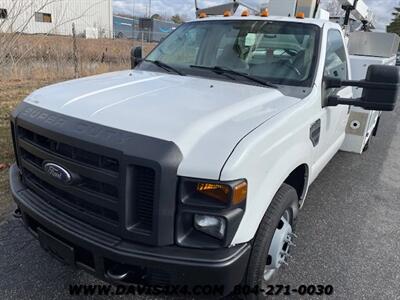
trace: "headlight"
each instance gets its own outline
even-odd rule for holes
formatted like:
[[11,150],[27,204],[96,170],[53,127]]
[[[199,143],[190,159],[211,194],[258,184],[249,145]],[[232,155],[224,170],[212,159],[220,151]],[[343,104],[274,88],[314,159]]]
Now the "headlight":
[[176,239],[178,245],[187,247],[210,248],[227,247],[233,239],[244,213],[246,202],[248,189],[248,185],[245,179],[225,182],[188,178],[181,178],[179,190],[179,196],[177,216]]
[[224,218],[216,216],[200,215],[196,214],[194,217],[194,226],[196,229],[205,233],[219,239],[223,239],[225,236],[226,225],[226,221]]

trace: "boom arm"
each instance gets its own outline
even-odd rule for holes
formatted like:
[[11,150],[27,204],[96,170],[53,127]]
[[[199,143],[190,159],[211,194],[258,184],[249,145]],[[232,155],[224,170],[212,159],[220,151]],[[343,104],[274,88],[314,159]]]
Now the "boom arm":
[[232,15],[235,13],[239,6],[243,6],[252,11],[256,14],[259,14],[260,10],[238,0],[232,0],[232,2],[225,4],[210,7],[202,9],[198,7],[198,2],[199,1],[195,0],[195,4],[196,12],[197,17],[203,12],[211,16],[219,15],[223,15],[225,11],[230,11]]
[[350,12],[356,19],[360,21],[365,25],[369,25],[369,27],[373,29],[375,28],[375,23],[374,25],[375,18],[373,13],[369,7],[365,4],[364,0],[338,0],[338,1],[346,11],[347,23],[348,23],[348,17],[350,16]]

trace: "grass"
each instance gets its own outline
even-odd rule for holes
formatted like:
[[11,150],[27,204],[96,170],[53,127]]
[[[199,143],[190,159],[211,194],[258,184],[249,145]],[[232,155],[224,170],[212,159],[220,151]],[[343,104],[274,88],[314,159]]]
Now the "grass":
[[22,81],[14,80],[4,81],[3,79],[0,83],[0,150],[0,165],[2,165],[0,172],[0,222],[8,215],[12,208],[12,203],[9,191],[8,176],[8,166],[14,162],[14,157],[11,136],[10,134],[9,119],[10,112],[28,95],[34,90],[49,83],[45,81]]
[[[89,40],[82,38],[77,38],[77,50],[74,56],[73,45],[73,39],[69,37],[34,35],[21,35],[12,47],[12,51],[5,50],[0,45],[0,74],[0,79],[12,80],[57,80],[70,78],[74,76],[74,57],[77,56],[78,60],[78,71],[81,76],[85,76],[127,68],[130,64],[130,51],[133,46],[140,46],[139,42],[134,43],[130,40],[119,39],[115,40],[109,39]],[[143,45],[144,53],[148,53],[154,46],[154,43],[146,43]],[[9,35],[0,33],[0,42],[2,36]],[[1,52],[2,48],[4,53]]]
[[[0,53],[0,56],[11,58],[0,66],[0,223],[9,215],[13,207],[13,202],[10,195],[8,179],[8,168],[14,161],[14,156],[9,125],[9,116],[12,111],[24,98],[37,89],[50,84],[74,78],[74,68],[72,46],[72,38],[68,37],[48,36],[35,36],[23,35],[18,41],[13,49],[12,53]],[[130,50],[132,46],[132,41],[124,40],[95,40],[77,39],[80,77],[119,70],[130,68]],[[145,55],[153,48],[155,44],[144,44],[144,51]]]

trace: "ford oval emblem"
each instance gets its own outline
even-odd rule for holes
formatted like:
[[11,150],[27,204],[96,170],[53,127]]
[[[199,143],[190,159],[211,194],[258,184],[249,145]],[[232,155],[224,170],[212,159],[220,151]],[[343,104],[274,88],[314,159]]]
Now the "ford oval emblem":
[[68,184],[72,182],[72,176],[70,172],[64,168],[54,163],[48,162],[43,165],[45,172],[54,179],[55,179],[64,183],[64,184]]

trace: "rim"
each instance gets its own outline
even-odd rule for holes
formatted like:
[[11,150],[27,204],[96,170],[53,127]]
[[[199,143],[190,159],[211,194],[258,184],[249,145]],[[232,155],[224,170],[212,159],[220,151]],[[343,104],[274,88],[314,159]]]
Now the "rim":
[[264,276],[263,274],[264,281],[269,281],[272,277],[279,269],[283,265],[287,265],[290,257],[290,249],[296,245],[292,242],[296,236],[293,232],[292,228],[291,219],[291,212],[287,209],[283,214],[278,225],[276,229],[268,252],[267,261],[264,271]]

